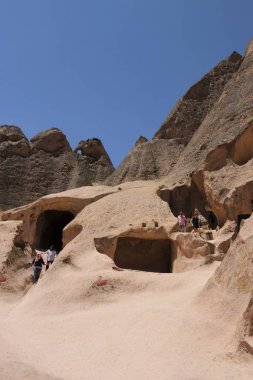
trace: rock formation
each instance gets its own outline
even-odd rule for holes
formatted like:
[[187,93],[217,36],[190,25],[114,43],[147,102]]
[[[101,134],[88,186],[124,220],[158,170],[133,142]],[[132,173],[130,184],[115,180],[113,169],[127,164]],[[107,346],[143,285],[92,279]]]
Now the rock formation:
[[239,68],[242,61],[241,55],[234,51],[227,59],[222,61],[188,90],[187,92],[178,102],[154,136],[155,139],[179,139],[186,143],[188,143],[206,116],[210,111],[221,95],[227,82],[231,79],[233,75]]
[[169,174],[179,157],[185,157],[184,153],[184,149],[200,126],[203,121],[220,97],[226,85],[241,66],[242,58],[240,54],[233,52],[227,59],[221,62],[215,67],[198,82],[190,88],[184,96],[180,99],[163,124],[155,134],[151,141],[140,140],[115,171],[106,181],[105,183],[109,185],[115,185],[121,182],[142,179],[151,179],[160,178]]
[[28,141],[19,127],[5,125],[0,127],[0,209],[4,210],[26,204],[44,195],[82,186],[92,184],[92,182],[101,182],[113,172],[113,165],[100,140],[96,139],[87,140],[89,146],[94,140],[97,144],[92,146],[92,155],[85,149],[81,155],[72,151],[70,146],[65,136],[59,129],[55,128],[50,129],[38,134]]
[[177,159],[185,148],[183,144],[178,141],[170,140],[155,140],[147,141],[149,140],[138,139],[134,147],[118,167],[104,183],[108,185],[115,185],[122,182],[138,180],[148,180],[160,178],[168,174],[176,163]]
[[253,90],[253,39],[249,44],[244,57],[234,52],[227,60],[222,62],[190,89],[172,111],[161,128],[155,135],[153,140],[137,144],[122,163],[106,181],[105,184],[112,185],[129,180],[162,178],[163,187],[158,193],[169,205],[175,216],[183,209],[189,218],[196,206],[206,218],[207,211],[213,212],[217,218],[220,227],[229,219],[238,223],[251,214],[253,208],[252,181],[253,150],[252,146],[253,118],[252,96]]

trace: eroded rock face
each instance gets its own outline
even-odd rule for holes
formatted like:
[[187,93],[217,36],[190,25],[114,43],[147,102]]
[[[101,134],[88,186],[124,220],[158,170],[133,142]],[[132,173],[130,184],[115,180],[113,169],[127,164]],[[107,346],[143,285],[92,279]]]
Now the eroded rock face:
[[185,142],[189,142],[194,133],[198,128],[205,117],[222,94],[224,87],[238,69],[242,61],[241,55],[234,51],[227,59],[222,61],[207,74],[198,82],[192,86],[182,98],[178,102],[174,108],[170,113],[163,124],[153,137],[156,139],[173,139],[178,138]]
[[188,92],[180,99],[161,127],[155,134],[152,140],[148,141],[142,137],[137,140],[135,146],[112,175],[106,180],[106,184],[113,185],[119,184],[120,182],[131,181],[139,179],[153,179],[160,178],[169,174],[180,157],[184,157],[184,149],[205,118],[212,109],[220,97],[226,85],[238,70],[242,61],[242,56],[234,51],[227,59],[221,62],[215,67],[198,82],[190,88]]
[[171,238],[173,242],[173,247],[174,255],[175,259],[173,265],[173,272],[181,272],[195,269],[200,266],[205,264],[207,261],[207,257],[214,254],[214,245],[208,241],[201,238],[199,234],[189,233],[176,233],[175,236],[171,235]]
[[234,292],[244,294],[250,294],[253,286],[253,273],[252,250],[253,237],[252,230],[253,219],[251,218],[244,222],[244,224],[241,228],[240,232],[233,244],[232,244],[220,266],[216,271],[213,277],[209,281],[207,285],[207,289],[213,287],[222,288],[228,292]]
[[33,152],[42,150],[42,151],[53,154],[60,154],[66,152],[70,152],[71,148],[67,140],[65,135],[58,129],[57,128],[53,128],[42,132],[33,137],[30,141],[31,148]]
[[74,151],[76,153],[80,151],[82,156],[90,157],[92,159],[96,161],[101,160],[103,159],[109,161],[107,162],[111,162],[109,157],[100,139],[96,138],[91,138],[93,139],[89,139],[80,141],[78,145]]
[[252,79],[253,67],[253,55],[251,54],[245,56],[238,70],[227,83],[219,99],[214,105],[212,109],[207,115],[200,126],[195,133],[182,155],[173,169],[170,177],[179,179],[178,172],[182,180],[196,171],[205,170],[211,171],[216,170],[226,165],[226,160],[231,159],[238,165],[243,165],[252,158],[252,149],[249,142],[252,135],[253,109],[252,104],[252,99],[253,83]]
[[29,155],[31,148],[30,150],[29,142],[21,130],[21,129],[15,126],[11,126],[3,125],[4,126],[0,126],[0,157],[5,158],[8,156],[17,156],[26,157]]
[[113,171],[113,166],[106,152],[99,160],[95,160],[85,155],[80,155],[73,152],[70,147],[65,135],[57,128],[53,128],[45,131],[37,135],[31,139],[30,143],[18,127],[10,126],[2,126],[0,129],[0,209],[4,210],[27,204],[36,199],[44,195],[82,186],[104,181]]
[[18,243],[20,246],[26,242],[37,249],[47,250],[52,243],[59,250],[82,230],[82,226],[78,223],[73,226],[73,228],[69,228],[66,234],[62,237],[62,232],[64,228],[84,207],[113,192],[113,189],[103,186],[87,186],[80,189],[75,189],[64,192],[43,197],[32,203],[9,211],[3,212],[1,217],[3,221],[24,221],[19,227]]
[[183,145],[176,141],[170,140],[156,140],[146,141],[138,139],[134,147],[119,166],[105,182],[108,185],[114,185],[128,181],[133,181],[137,179],[148,180],[160,178],[167,175],[176,163],[176,161],[184,149]]

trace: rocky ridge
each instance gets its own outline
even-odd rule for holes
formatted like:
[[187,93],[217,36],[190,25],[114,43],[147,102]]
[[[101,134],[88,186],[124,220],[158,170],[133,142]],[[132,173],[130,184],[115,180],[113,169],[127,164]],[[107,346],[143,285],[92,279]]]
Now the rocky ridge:
[[49,129],[38,134],[29,141],[19,127],[13,126],[5,125],[0,127],[0,209],[4,210],[23,205],[35,200],[44,195],[82,186],[86,185],[90,185],[94,182],[101,182],[111,174],[114,169],[111,161],[103,146],[102,142],[98,139],[90,139],[79,143],[77,151],[73,152],[65,136],[59,129],[55,128]]
[[233,52],[227,59],[222,61],[200,80],[189,89],[172,110],[163,124],[155,134],[151,141],[141,140],[141,145],[135,146],[111,176],[104,182],[109,185],[115,185],[121,182],[142,179],[151,179],[160,178],[169,174],[177,161],[180,157],[184,156],[184,149],[196,132],[205,118],[212,109],[220,97],[226,85],[237,71],[242,63],[243,58],[239,53]]

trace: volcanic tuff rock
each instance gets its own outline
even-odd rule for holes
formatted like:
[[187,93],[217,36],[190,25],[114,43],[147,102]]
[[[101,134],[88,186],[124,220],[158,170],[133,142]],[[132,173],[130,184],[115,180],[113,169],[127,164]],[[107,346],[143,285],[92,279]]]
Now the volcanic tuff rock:
[[206,170],[211,171],[216,170],[226,165],[226,160],[231,159],[235,164],[240,166],[245,164],[251,158],[253,153],[251,141],[253,122],[253,110],[252,103],[253,83],[252,79],[253,69],[253,52],[246,54],[239,69],[225,86],[222,94],[195,133],[177,164],[170,175],[178,178],[178,171],[180,171],[180,177],[183,178],[197,170]]
[[[23,205],[35,200],[44,195],[90,184],[93,182],[101,182],[111,174],[114,169],[110,159],[105,150],[100,140],[97,150],[93,145],[93,152],[100,151],[97,157],[91,157],[84,154],[80,155],[72,151],[65,135],[58,128],[53,128],[40,133],[34,137],[29,142],[19,127],[5,125],[0,127],[0,209],[7,209]],[[89,139],[88,146],[94,139]]]
[[252,178],[253,150],[252,146],[253,126],[253,109],[252,104],[253,82],[253,53],[251,47],[253,43],[252,39],[239,69],[225,86],[222,94],[191,139],[189,143],[168,176],[164,181],[170,192],[179,193],[179,189],[183,187],[190,189],[194,187],[205,210],[213,209],[221,226],[227,218],[235,220],[242,214],[252,214]]
[[167,175],[175,164],[180,154],[184,150],[184,146],[178,142],[175,142],[171,140],[156,140],[146,141],[142,139],[138,139],[134,147],[122,162],[119,167],[115,170],[105,182],[108,185],[115,185],[122,182],[129,181],[133,181],[137,179],[146,180],[155,179]]
[[153,137],[156,139],[172,139],[176,138],[183,139],[183,141],[189,142],[191,138],[215,103],[219,98],[226,84],[238,69],[242,61],[241,55],[234,51],[227,59],[222,61],[200,80],[190,88],[187,92],[178,102],[174,108],[170,113],[163,124]]
[[198,82],[190,88],[188,92],[180,99],[163,124],[155,134],[152,141],[148,141],[143,138],[138,139],[133,150],[127,156],[111,176],[106,180],[106,184],[115,185],[125,181],[130,181],[138,179],[153,179],[168,175],[178,159],[182,155],[184,148],[189,142],[207,115],[221,96],[225,86],[231,79],[240,66],[242,61],[242,56],[234,51],[227,59],[222,61]]

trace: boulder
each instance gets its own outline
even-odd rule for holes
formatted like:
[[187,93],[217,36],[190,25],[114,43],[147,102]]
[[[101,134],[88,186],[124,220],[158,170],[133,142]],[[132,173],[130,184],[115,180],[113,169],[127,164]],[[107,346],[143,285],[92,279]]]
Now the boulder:
[[31,137],[30,143],[32,151],[37,151],[41,150],[48,153],[55,154],[60,154],[64,152],[68,152],[72,150],[67,140],[65,135],[57,128],[52,128],[38,134],[32,138]]
[[21,129],[15,126],[11,126],[3,125],[4,126],[0,126],[0,157],[6,158],[7,157],[12,156],[16,156],[27,157],[29,154],[31,149],[30,148],[29,143],[27,139],[21,130]]

